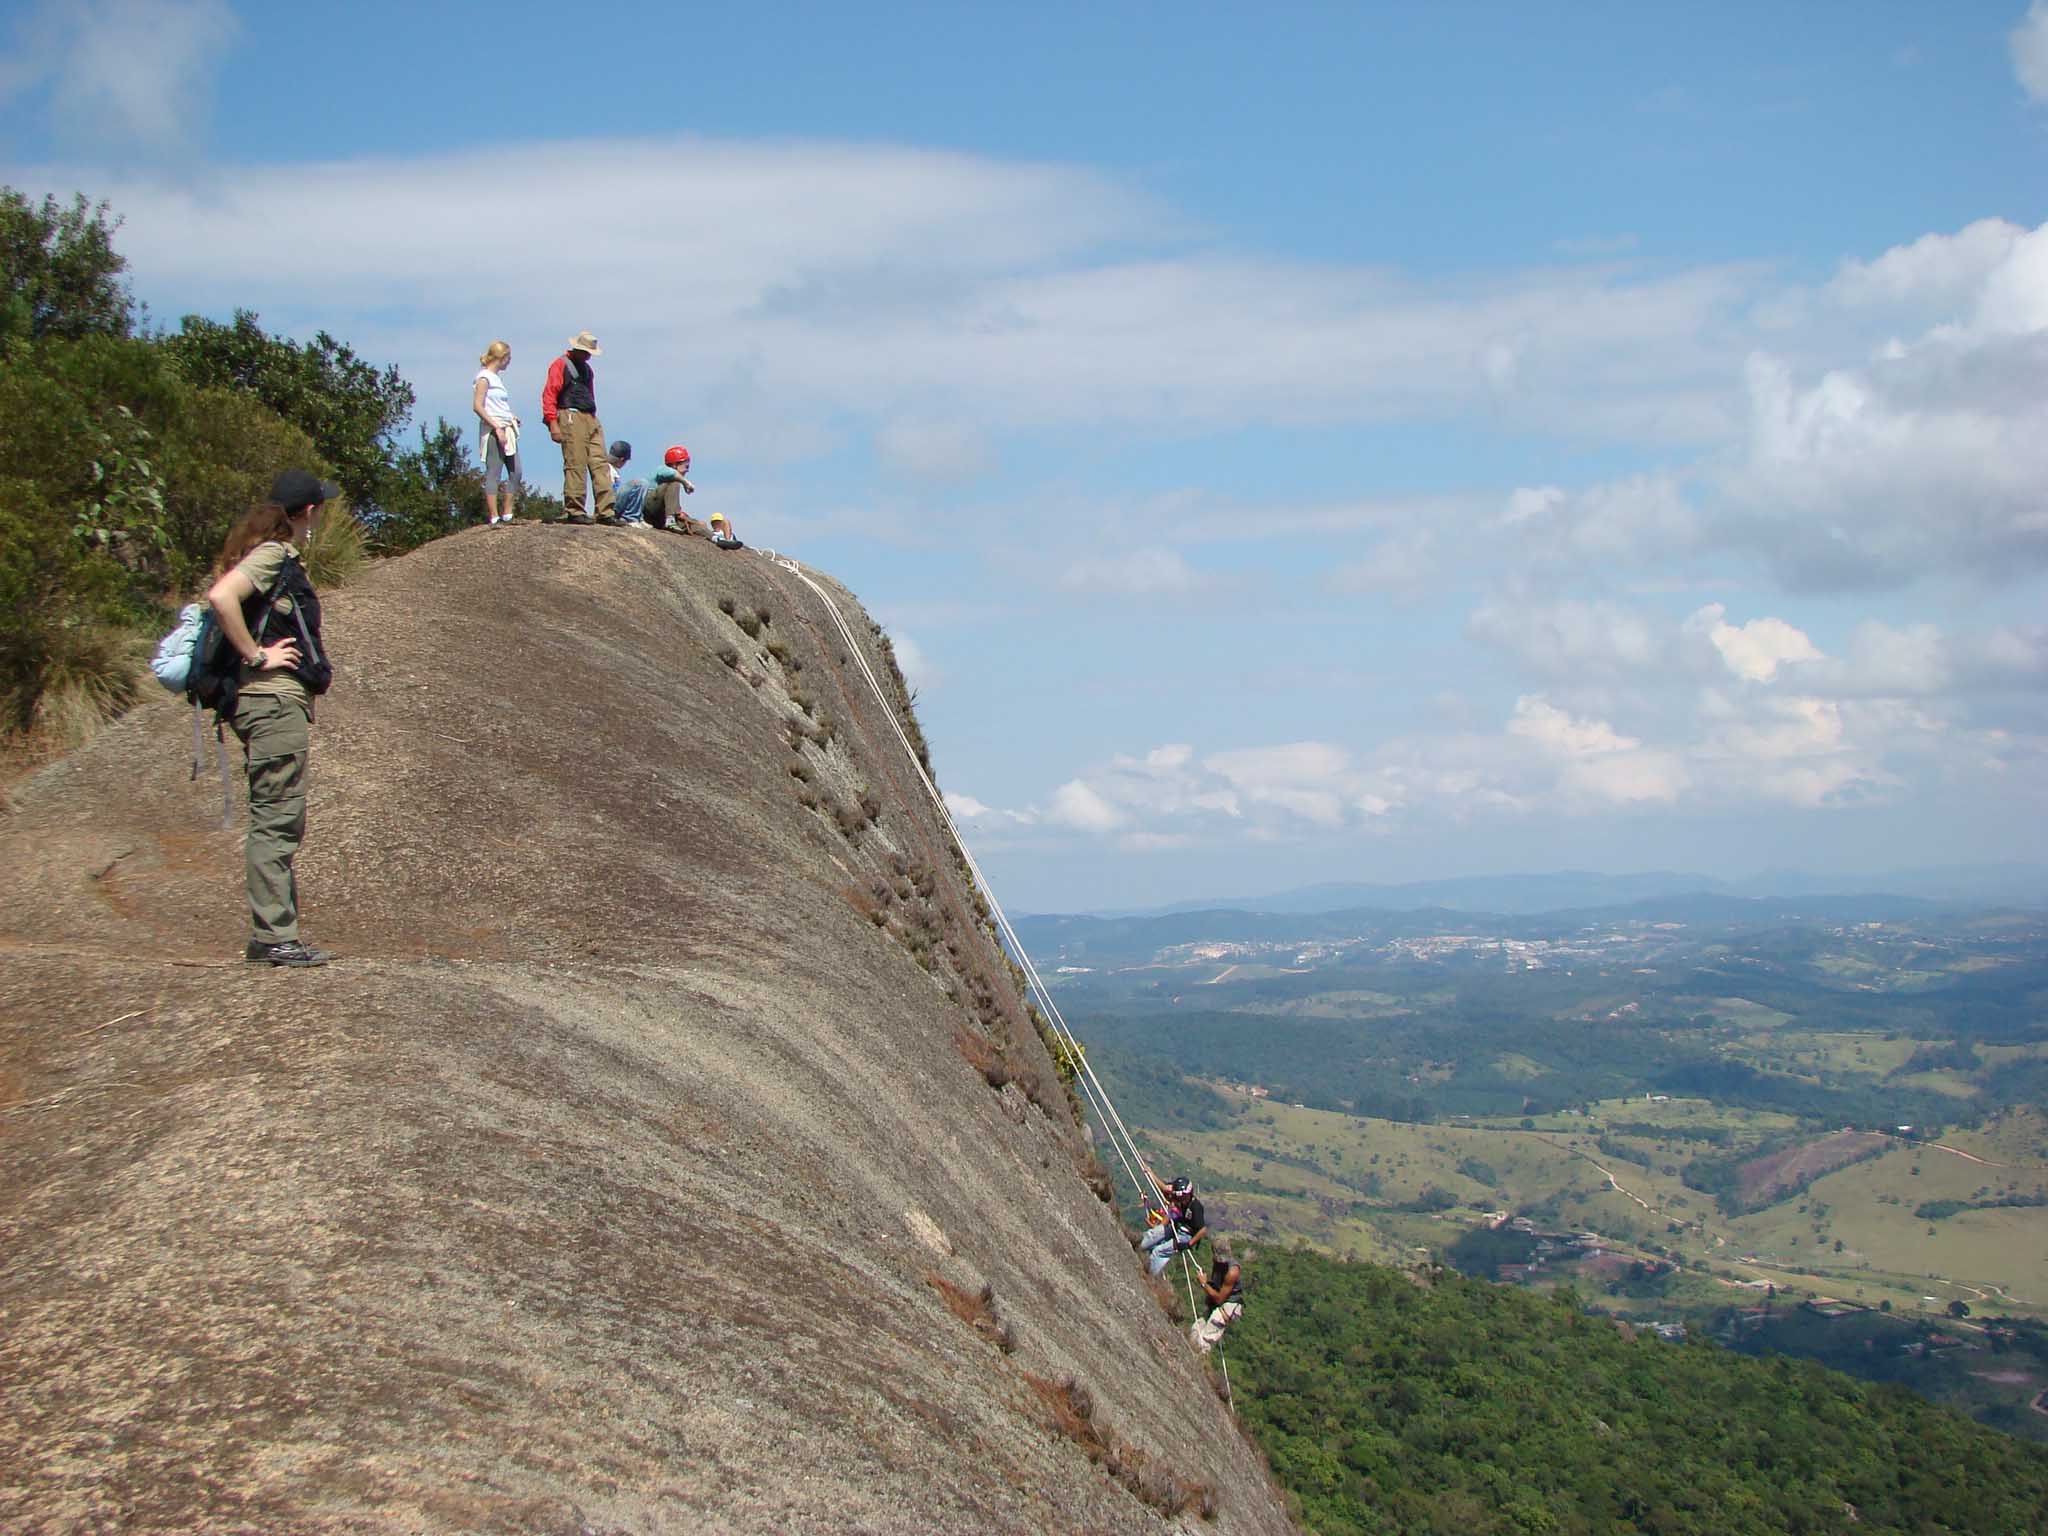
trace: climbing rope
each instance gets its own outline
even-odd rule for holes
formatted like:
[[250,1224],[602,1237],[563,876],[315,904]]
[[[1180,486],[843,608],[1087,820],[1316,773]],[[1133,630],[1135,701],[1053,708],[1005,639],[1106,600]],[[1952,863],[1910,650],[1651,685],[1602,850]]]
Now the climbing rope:
[[1058,1008],[1010,922],[987,877],[972,854],[940,792],[926,770],[885,692],[833,598],[793,559],[772,550],[762,550],[763,555],[798,578],[819,597],[853,659],[874,694],[944,827],[955,843],[976,886],[987,903],[1008,951],[1015,956],[1027,980],[1027,989],[1058,1034],[1091,1106],[1096,1109],[1114,1150],[1143,1202],[1148,1202],[1155,1192],[1138,1170],[1145,1162],[1129,1129],[1090,1064],[1081,1045]]
[[[1158,1192],[1136,1140],[1088,1061],[1084,1050],[1057,1006],[935,784],[833,597],[795,560],[772,549],[762,549],[762,555],[803,582],[817,595],[874,695],[935,810],[989,908],[1006,947],[1026,977],[1027,989],[1057,1033],[1081,1086],[1125,1172],[1139,1195],[1141,1207],[1148,1208]],[[1194,1265],[1186,1248],[1180,1249],[1191,1317],[1198,1323],[1204,1315],[1194,1296]],[[1227,1362],[1217,1346],[1229,1403],[1234,1412]]]

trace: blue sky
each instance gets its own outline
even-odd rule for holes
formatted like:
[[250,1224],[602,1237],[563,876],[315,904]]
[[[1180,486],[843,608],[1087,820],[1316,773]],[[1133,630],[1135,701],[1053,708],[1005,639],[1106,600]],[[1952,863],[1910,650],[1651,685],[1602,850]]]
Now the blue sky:
[[690,444],[704,493],[752,540],[842,577],[899,637],[945,788],[1008,903],[1038,909],[1114,906],[1310,883],[1550,868],[1844,871],[2043,856],[2048,773],[2048,9],[2006,4],[1136,7],[788,6],[763,15],[620,6],[268,6],[214,0],[72,0],[0,10],[0,175],[18,187],[111,198],[140,295],[160,318],[248,306],[295,335],[325,327],[414,380],[423,418],[464,416],[473,357],[502,334],[524,399],[568,333],[598,332],[601,413],[650,462],[668,440]]

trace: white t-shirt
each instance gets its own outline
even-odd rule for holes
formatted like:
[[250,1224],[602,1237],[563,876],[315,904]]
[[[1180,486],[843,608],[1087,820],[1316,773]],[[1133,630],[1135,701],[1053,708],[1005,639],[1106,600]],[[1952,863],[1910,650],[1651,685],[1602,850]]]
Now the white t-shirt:
[[476,378],[487,382],[484,404],[484,415],[494,423],[508,425],[512,423],[514,416],[500,371],[485,367],[479,369]]

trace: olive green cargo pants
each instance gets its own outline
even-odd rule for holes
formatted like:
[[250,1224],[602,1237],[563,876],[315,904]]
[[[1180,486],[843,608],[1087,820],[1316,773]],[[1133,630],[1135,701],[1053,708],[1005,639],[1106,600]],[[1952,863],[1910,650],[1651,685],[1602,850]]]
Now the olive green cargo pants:
[[298,938],[298,905],[294,860],[304,835],[310,739],[308,705],[300,699],[273,694],[243,695],[238,701],[232,727],[246,749],[250,820],[245,845],[246,881],[254,941],[271,946]]

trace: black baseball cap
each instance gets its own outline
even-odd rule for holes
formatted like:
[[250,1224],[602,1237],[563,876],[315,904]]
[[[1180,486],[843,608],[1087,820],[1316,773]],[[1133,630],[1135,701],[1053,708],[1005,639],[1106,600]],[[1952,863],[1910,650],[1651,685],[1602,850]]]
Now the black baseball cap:
[[294,469],[281,472],[272,483],[268,499],[289,511],[294,511],[338,497],[341,489],[335,483],[322,480],[308,471]]

